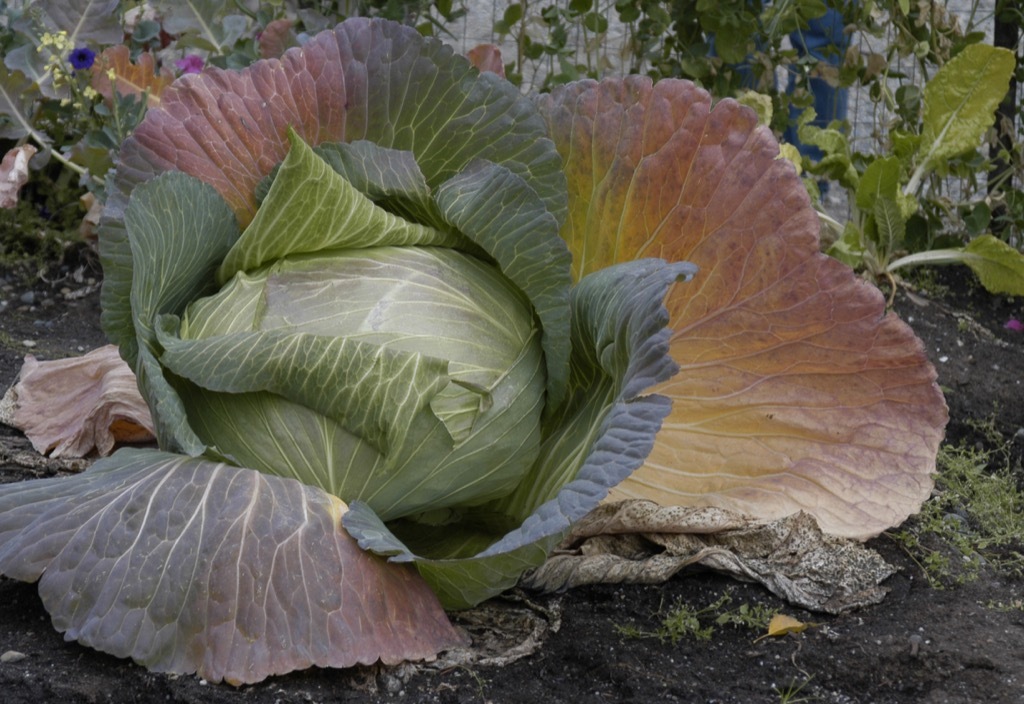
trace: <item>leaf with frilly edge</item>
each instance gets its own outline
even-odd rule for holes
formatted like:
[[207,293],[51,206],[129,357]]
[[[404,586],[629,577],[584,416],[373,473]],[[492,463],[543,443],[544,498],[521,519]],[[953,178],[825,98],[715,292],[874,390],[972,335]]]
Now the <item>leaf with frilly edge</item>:
[[130,657],[154,671],[196,674],[213,682],[253,683],[272,675],[312,666],[335,667],[431,658],[440,650],[464,644],[464,638],[451,626],[433,594],[412,568],[392,565],[359,549],[340,524],[346,505],[318,489],[246,469],[147,450],[122,450],[79,475],[6,485],[0,489],[0,574],[39,583],[40,594],[56,628],[68,638],[120,657]]
[[100,251],[104,266],[102,326],[109,336],[121,346],[132,338],[130,316],[125,316],[130,279],[130,253],[122,224],[128,195],[138,184],[169,170],[180,170],[210,184],[225,199],[243,228],[251,221],[257,209],[256,187],[286,156],[290,127],[308,144],[369,140],[385,148],[412,152],[428,186],[435,187],[462,171],[475,158],[500,164],[524,180],[560,224],[565,212],[564,174],[543,123],[532,104],[513,87],[492,74],[478,75],[469,63],[439,42],[423,38],[414,29],[383,21],[353,18],[274,59],[259,61],[242,71],[230,72],[214,68],[180,78],[162,94],[160,107],[151,111],[122,148],[101,228]]
[[438,41],[422,38],[412,27],[355,17],[285,53],[281,59],[262,60],[241,71],[230,72],[210,67],[202,74],[181,77],[164,95],[161,110],[152,112],[123,147],[116,188],[122,193],[166,170],[179,169],[213,185],[229,203],[244,228],[257,210],[254,192],[257,184],[283,159],[288,149],[287,131],[291,126],[308,145],[366,139],[384,147],[412,152],[429,185],[436,186],[462,170],[472,159],[485,159],[503,165],[526,180],[559,220],[565,215],[564,176],[535,108],[510,84],[491,74],[479,75],[466,60]]
[[803,509],[813,514],[827,533],[865,538],[903,521],[930,493],[937,449],[947,417],[944,401],[921,345],[907,325],[885,312],[883,296],[842,264],[818,253],[818,220],[791,165],[777,158],[778,144],[751,111],[725,99],[712,110],[710,95],[688,82],[630,79],[576,83],[538,99],[564,163],[569,186],[571,212],[562,231],[573,253],[577,277],[615,262],[650,256],[693,262],[701,269],[691,284],[674,288],[667,303],[671,314],[672,354],[681,372],[653,389],[672,399],[673,408],[645,465],[612,493],[612,498],[646,498],[665,504],[717,506],[764,518],[779,517]]

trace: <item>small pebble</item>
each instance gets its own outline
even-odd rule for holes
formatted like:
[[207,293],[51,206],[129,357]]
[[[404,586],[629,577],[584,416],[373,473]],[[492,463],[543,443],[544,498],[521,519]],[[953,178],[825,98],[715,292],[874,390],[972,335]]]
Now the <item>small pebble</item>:
[[22,343],[24,347],[29,348],[33,348],[37,346],[37,342],[32,340],[23,340]]
[[9,650],[0,655],[0,663],[16,663],[28,657],[23,653],[13,650]]
[[36,296],[34,291],[27,291],[20,296],[20,301],[25,304],[32,305],[35,301]]
[[909,638],[910,646],[910,654],[915,657],[919,655],[920,649],[923,639],[920,635],[916,634],[912,634]]
[[382,673],[378,678],[386,692],[390,694],[396,694],[402,689],[402,683],[399,678],[387,673]]

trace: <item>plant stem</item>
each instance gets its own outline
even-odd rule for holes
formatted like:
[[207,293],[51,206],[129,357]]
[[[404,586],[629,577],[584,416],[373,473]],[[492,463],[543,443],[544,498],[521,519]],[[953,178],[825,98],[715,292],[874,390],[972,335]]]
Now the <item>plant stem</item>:
[[950,264],[964,262],[969,256],[962,248],[947,248],[920,252],[905,256],[893,261],[884,270],[889,273],[901,267],[925,264]]
[[921,181],[925,175],[927,170],[926,167],[929,160],[925,159],[917,166],[910,179],[904,188],[904,195],[909,196],[915,195],[919,189]]
[[84,167],[71,161],[55,150],[47,143],[45,136],[31,128],[29,134],[44,150],[48,150],[50,155],[67,168],[81,175],[91,179],[99,185],[102,186],[105,182],[103,178],[89,173]]

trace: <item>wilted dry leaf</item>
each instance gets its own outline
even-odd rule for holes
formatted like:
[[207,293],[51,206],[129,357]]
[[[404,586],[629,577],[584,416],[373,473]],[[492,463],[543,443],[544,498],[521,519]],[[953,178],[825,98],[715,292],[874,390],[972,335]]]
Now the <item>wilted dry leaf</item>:
[[876,553],[855,542],[823,534],[811,514],[802,512],[774,521],[757,520],[729,510],[714,508],[663,507],[651,501],[629,500],[601,506],[573,527],[572,532],[544,565],[525,576],[521,583],[526,588],[555,591],[591,583],[661,583],[687,566],[695,564],[748,581],[758,582],[789,602],[811,610],[834,613],[879,602],[888,590],[879,585],[895,571]]
[[153,439],[153,424],[148,408],[138,391],[133,373],[119,356],[116,346],[106,345],[81,357],[41,362],[28,354],[18,382],[13,389],[15,408],[11,424],[24,432],[38,452],[55,457],[84,457],[94,450],[101,455],[108,455],[117,443],[132,443],[145,442]]
[[29,172],[29,161],[37,150],[34,146],[27,144],[9,150],[0,163],[0,208],[10,209],[15,207],[18,201],[18,193],[27,180]]
[[[173,72],[165,68],[156,74],[154,57],[148,53],[140,54],[136,63],[132,63],[128,47],[123,45],[116,45],[104,50],[96,59],[92,72],[92,87],[108,101],[112,100],[113,95],[112,84],[120,95],[136,95],[147,94],[147,105],[150,109],[159,105],[161,92],[174,80]],[[108,74],[112,70],[116,73],[113,82]]]
[[482,72],[492,72],[503,78],[505,77],[505,72],[499,47],[492,44],[482,44],[475,47],[468,52],[466,56],[477,69]]
[[87,211],[83,218],[79,228],[79,233],[83,239],[90,242],[94,242],[97,238],[96,232],[104,206],[104,202],[96,198],[94,194],[88,192],[80,197],[80,203]]

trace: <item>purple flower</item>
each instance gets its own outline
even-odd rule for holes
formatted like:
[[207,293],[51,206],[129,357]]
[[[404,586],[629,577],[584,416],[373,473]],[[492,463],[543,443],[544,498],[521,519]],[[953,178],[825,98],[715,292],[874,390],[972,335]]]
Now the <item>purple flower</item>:
[[97,54],[92,50],[86,47],[79,47],[72,50],[69,55],[68,59],[73,68],[77,70],[89,69],[94,63]]
[[1006,324],[1005,322],[1004,328],[1018,332],[1024,332],[1024,323],[1017,319],[1011,318]]
[[204,66],[204,61],[199,55],[188,55],[176,61],[174,65],[184,73],[182,74],[199,73]]

